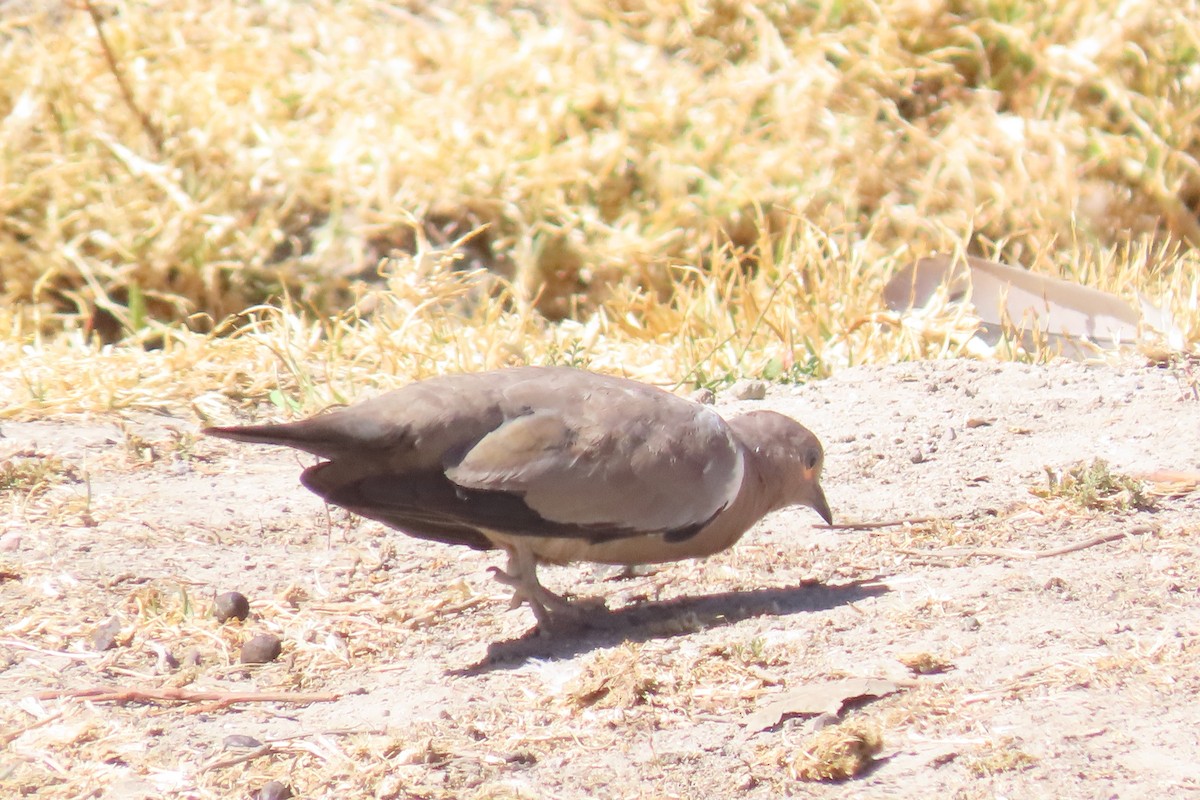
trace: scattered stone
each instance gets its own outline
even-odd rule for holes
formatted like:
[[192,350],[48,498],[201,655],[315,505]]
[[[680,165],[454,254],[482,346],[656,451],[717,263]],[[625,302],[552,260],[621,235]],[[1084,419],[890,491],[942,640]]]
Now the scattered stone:
[[253,749],[263,746],[263,742],[251,736],[239,734],[232,734],[225,737],[222,744],[224,749]]
[[966,420],[965,424],[967,428],[971,429],[990,426],[994,423],[995,419],[990,419],[974,417]]
[[736,399],[741,400],[760,400],[766,397],[768,385],[765,381],[757,380],[742,379],[737,381],[727,390],[730,395]]
[[286,785],[278,781],[273,780],[261,787],[255,796],[256,800],[286,800],[294,796],[292,790]]
[[21,532],[14,530],[6,533],[0,536],[0,552],[13,552],[19,549],[22,541]]
[[916,464],[921,464],[927,460],[926,455],[918,447],[913,453],[910,457],[911,463]]
[[661,566],[656,564],[634,565],[619,565],[597,564],[592,568],[592,573],[597,580],[610,581],[618,581],[631,580],[656,574],[661,571]]
[[706,388],[701,388],[690,394],[689,398],[694,402],[706,405],[711,405],[715,404],[716,397],[714,392],[710,389]]
[[280,655],[282,646],[279,638],[271,634],[258,634],[242,645],[240,653],[240,662],[247,664],[264,664],[275,660]]
[[113,616],[97,627],[90,635],[90,641],[94,650],[101,652],[114,648],[117,644],[117,638],[121,629],[121,623],[117,616]]
[[239,592],[233,591],[220,594],[214,599],[214,616],[218,621],[223,623],[231,619],[236,619],[243,621],[248,617],[250,609],[248,599]]

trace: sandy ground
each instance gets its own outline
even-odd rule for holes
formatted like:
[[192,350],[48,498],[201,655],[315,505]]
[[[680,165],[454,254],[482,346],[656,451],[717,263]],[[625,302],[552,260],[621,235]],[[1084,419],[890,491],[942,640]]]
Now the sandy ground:
[[[0,425],[0,465],[47,469],[41,489],[22,482],[0,490],[0,796],[245,798],[276,779],[303,797],[634,798],[767,797],[1083,798],[1200,797],[1200,536],[1200,411],[1194,375],[1180,369],[949,362],[856,369],[802,387],[774,387],[764,401],[719,402],[723,414],[764,406],[796,416],[820,435],[828,451],[824,484],[839,522],[917,520],[887,527],[830,531],[804,508],[771,515],[726,554],[621,578],[586,565],[545,570],[548,586],[607,601],[602,630],[549,638],[534,634],[528,609],[507,610],[507,592],[485,572],[500,557],[419,542],[326,508],[297,484],[305,459],[290,452],[194,438],[196,420],[161,417],[60,419]],[[1124,475],[1169,470],[1186,474],[1150,482],[1154,510],[1085,509],[1066,497],[1037,495],[1048,474],[1099,457]],[[871,768],[844,783],[808,782],[796,778],[816,736],[861,725],[883,737]],[[795,689],[844,678],[886,678],[899,690],[885,697],[848,702],[839,718],[789,715],[772,727],[762,711]],[[194,702],[89,699],[62,692],[95,688],[216,692]],[[240,643],[264,631],[283,640],[283,656],[264,666],[238,664]],[[247,622],[219,624],[211,615],[212,596],[232,589],[248,596],[253,612]],[[114,616],[112,649],[95,650],[93,631]],[[280,693],[319,693],[321,702],[267,701]],[[943,669],[925,674],[905,666],[921,660]],[[231,692],[262,693],[227,704]]]

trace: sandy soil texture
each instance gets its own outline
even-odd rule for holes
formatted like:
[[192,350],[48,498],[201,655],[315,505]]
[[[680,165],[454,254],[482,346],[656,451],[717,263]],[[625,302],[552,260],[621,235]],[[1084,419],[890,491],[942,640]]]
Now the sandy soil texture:
[[[838,522],[902,523],[830,530],[805,508],[774,514],[720,556],[621,575],[587,565],[547,569],[547,585],[607,602],[598,630],[551,638],[535,635],[528,609],[507,610],[507,593],[485,571],[501,557],[419,542],[324,506],[297,484],[306,459],[290,452],[195,438],[196,421],[163,417],[62,419],[0,424],[0,794],[7,797],[248,798],[275,779],[302,797],[631,798],[767,797],[1123,798],[1200,796],[1200,491],[1200,414],[1195,375],[1179,367],[986,364],[959,361],[851,369],[809,386],[773,387],[763,401],[718,402],[723,414],[764,406],[795,416],[821,436],[827,451],[825,487]],[[873,764],[841,783],[801,780],[818,739],[852,727],[877,733],[883,742]],[[1049,477],[1098,458],[1119,474],[1145,477],[1142,510],[1129,490],[1096,509],[1048,488]],[[765,712],[798,690],[848,678],[882,679],[895,691],[877,699],[829,696],[831,714]],[[241,643],[264,632],[282,640],[282,656],[264,665],[238,664]],[[213,595],[233,589],[250,598],[250,619],[221,624],[211,614]],[[72,696],[100,687],[129,694],[115,698]]]

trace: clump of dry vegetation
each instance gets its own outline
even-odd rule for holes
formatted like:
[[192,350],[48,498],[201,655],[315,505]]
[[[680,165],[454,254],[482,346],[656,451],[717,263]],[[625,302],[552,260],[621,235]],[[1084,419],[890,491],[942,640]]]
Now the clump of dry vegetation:
[[953,669],[954,665],[950,660],[942,656],[927,652],[917,652],[898,655],[898,660],[914,674],[921,675],[940,674]]
[[1154,498],[1147,493],[1145,485],[1141,480],[1112,471],[1104,459],[1094,459],[1089,463],[1076,465],[1061,473],[1046,467],[1048,487],[1033,490],[1035,494],[1042,497],[1058,497],[1067,499],[1083,508],[1097,510],[1153,510],[1156,505]]
[[78,482],[81,478],[77,469],[55,456],[35,451],[22,451],[0,461],[0,498],[11,494],[28,500],[43,493],[56,484],[67,482]]
[[868,768],[882,748],[883,741],[878,729],[866,723],[845,722],[840,724],[826,727],[812,736],[786,765],[792,778],[803,781],[841,781],[858,775]]
[[1003,739],[994,743],[990,747],[968,761],[968,768],[977,776],[984,777],[1006,772],[1026,769],[1037,762],[1037,758],[1020,749],[1012,739]]
[[1019,3],[784,4],[771,2],[495,4],[376,2],[198,6],[189,0],[119,1],[82,8],[64,3],[8,4],[1,10],[0,207],[2,415],[198,405],[199,414],[221,413],[229,402],[270,400],[286,415],[434,373],[520,363],[576,363],[671,384],[716,385],[740,375],[797,380],[852,363],[959,352],[957,340],[934,344],[907,334],[879,312],[878,289],[896,265],[934,251],[967,251],[1001,258],[1132,297],[1137,290],[1164,299],[1191,341],[1200,329],[1196,312],[1200,128],[1187,122],[1200,101],[1192,7],[1184,2],[1029,7]]
[[629,645],[597,658],[567,687],[567,695],[571,703],[577,707],[626,708],[647,703],[661,687],[661,680],[654,673],[653,668],[643,663],[639,656],[639,648]]

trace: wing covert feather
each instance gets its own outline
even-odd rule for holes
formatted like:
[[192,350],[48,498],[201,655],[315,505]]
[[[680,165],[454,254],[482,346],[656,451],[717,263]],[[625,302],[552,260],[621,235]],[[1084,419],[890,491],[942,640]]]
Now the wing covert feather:
[[545,519],[570,525],[607,526],[633,531],[652,532],[685,529],[706,521],[735,499],[743,477],[742,455],[732,433],[716,412],[662,392],[604,388],[563,409],[544,410],[508,421],[490,433],[445,472],[452,481],[464,487],[520,494],[528,505]]

